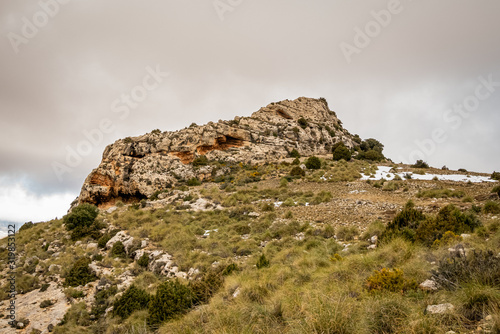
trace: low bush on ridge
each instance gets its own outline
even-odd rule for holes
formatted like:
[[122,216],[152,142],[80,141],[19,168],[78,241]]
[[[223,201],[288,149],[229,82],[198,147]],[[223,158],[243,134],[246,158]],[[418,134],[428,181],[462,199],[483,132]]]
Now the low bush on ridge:
[[388,225],[386,230],[382,235],[382,239],[389,239],[396,236],[401,236],[413,242],[419,242],[425,245],[430,246],[437,240],[442,238],[448,230],[456,234],[469,233],[482,224],[473,213],[462,213],[458,208],[451,204],[444,207],[440,210],[436,216],[431,216],[423,214],[420,210],[416,209],[414,203],[410,200]]

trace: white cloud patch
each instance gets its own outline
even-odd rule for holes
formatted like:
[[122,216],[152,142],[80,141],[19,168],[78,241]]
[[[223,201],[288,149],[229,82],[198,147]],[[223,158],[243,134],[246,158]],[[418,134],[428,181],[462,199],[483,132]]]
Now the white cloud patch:
[[56,218],[60,218],[66,214],[71,203],[75,198],[77,194],[67,193],[60,194],[58,193],[47,195],[39,196],[31,192],[20,184],[4,187],[0,187],[0,221],[7,221],[17,223],[23,223],[29,221],[37,222],[42,221],[47,221]]

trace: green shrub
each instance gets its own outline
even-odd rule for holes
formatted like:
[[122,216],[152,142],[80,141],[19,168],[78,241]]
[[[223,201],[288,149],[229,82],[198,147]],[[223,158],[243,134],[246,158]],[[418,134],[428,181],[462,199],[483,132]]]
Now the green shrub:
[[298,122],[299,126],[304,129],[308,126],[308,122],[305,118],[301,117],[302,118],[299,118],[297,122]]
[[263,253],[259,258],[257,262],[256,267],[259,269],[263,268],[268,267],[270,266],[270,262]]
[[236,271],[238,271],[240,270],[236,263],[232,263],[228,265],[227,265],[222,272],[222,276],[227,276]]
[[336,236],[338,239],[346,241],[353,240],[355,236],[359,234],[357,227],[353,226],[341,226],[337,231]]
[[97,279],[97,277],[93,271],[89,267],[91,260],[85,257],[76,261],[66,276],[65,281],[65,285],[74,287],[84,285]]
[[39,304],[40,308],[46,308],[52,306],[54,303],[50,300],[44,300]]
[[378,152],[381,154],[382,154],[384,146],[384,145],[377,140],[373,138],[369,138],[361,142],[360,147],[360,149],[364,152],[369,152],[367,151],[373,150]]
[[261,207],[261,210],[265,212],[271,212],[275,211],[275,205],[272,203],[263,203]]
[[285,188],[287,187],[289,182],[286,178],[282,178],[280,181],[280,188]]
[[149,264],[149,255],[146,253],[145,253],[137,260],[137,264],[142,267],[147,268]]
[[31,222],[27,222],[20,227],[18,231],[19,232],[32,228],[34,226],[33,222],[29,221]]
[[442,189],[431,189],[423,191],[419,191],[419,193],[417,193],[416,197],[421,198],[450,198],[448,197],[455,198],[461,198],[465,196],[465,192],[457,190],[444,189],[440,188]]
[[490,213],[492,214],[496,214],[500,213],[500,205],[496,202],[492,201],[488,201],[484,204],[483,208],[483,212],[486,214]]
[[302,167],[296,166],[292,168],[290,172],[290,176],[296,176],[300,177],[305,176],[305,171],[301,168]]
[[473,229],[482,225],[474,215],[469,213],[465,214],[453,205],[449,204],[440,210],[436,217],[428,217],[422,221],[416,230],[416,239],[426,245],[430,246],[436,240],[442,238],[446,231],[450,231],[456,234],[468,233],[473,231]]
[[488,286],[479,286],[475,284],[472,284],[464,289],[464,301],[459,310],[462,315],[468,320],[476,322],[486,317],[494,309],[498,310],[500,306],[500,295],[499,290]]
[[75,299],[84,297],[85,295],[83,291],[80,291],[73,288],[68,288],[64,290],[64,293],[67,298],[71,298]]
[[117,288],[115,284],[108,289],[104,289],[96,293],[94,297],[94,301],[92,305],[91,313],[95,318],[99,318],[105,314],[105,310],[111,306],[112,304],[109,297],[115,296],[117,292]]
[[500,181],[500,172],[498,172],[494,171],[491,176],[491,180],[492,179]]
[[208,165],[209,161],[207,157],[204,155],[200,155],[194,159],[192,163],[193,167],[204,166]]
[[77,240],[91,234],[96,232],[101,228],[95,223],[95,219],[99,212],[96,206],[86,203],[84,203],[72,209],[72,211],[68,214],[63,217],[63,221],[68,231],[71,231],[71,236],[72,240]]
[[496,252],[491,250],[481,251],[473,251],[466,255],[462,246],[458,251],[451,255],[446,256],[440,261],[436,270],[431,271],[433,278],[444,287],[448,289],[455,289],[464,284],[469,283],[476,283],[493,286],[500,287],[500,258],[496,256]]
[[41,285],[39,292],[45,292],[50,286],[50,284],[46,283],[45,283]]
[[325,203],[331,201],[333,197],[331,193],[332,192],[322,191],[315,196],[311,202],[311,203],[316,205],[321,203]]
[[[91,322],[90,319],[90,315],[87,310],[85,302],[80,302],[82,303],[73,304],[68,310],[61,321],[58,326],[70,325],[83,326],[89,326]],[[62,331],[58,332],[56,326],[56,333],[62,333],[66,331]]]
[[345,146],[345,144],[341,141],[334,145],[332,149],[333,155],[333,160],[336,161],[342,160],[349,161],[351,158],[351,154],[350,150]]
[[99,212],[96,206],[86,203],[85,203],[76,207],[68,214],[63,217],[63,221],[66,226],[67,230],[72,230],[79,227],[84,226],[89,226],[93,223]]
[[336,135],[334,130],[332,130],[329,126],[325,126],[325,128],[331,137],[335,137],[335,135]]
[[103,260],[103,255],[99,254],[94,254],[96,255],[93,255],[91,259],[93,260],[91,261],[95,261],[98,262]]
[[121,241],[116,241],[118,242],[114,243],[110,251],[110,256],[113,257],[125,258],[126,256],[126,252],[125,247]]
[[107,241],[108,242],[111,238],[112,237],[108,234],[104,234],[103,236],[98,239],[98,247],[102,249],[106,248]]
[[377,161],[381,161],[385,159],[384,155],[382,153],[372,149],[369,150],[365,152],[361,152],[355,157],[358,159],[362,160]]
[[154,327],[159,324],[176,316],[185,313],[193,304],[193,294],[191,290],[177,281],[166,281],[157,288],[156,294],[152,296],[148,307],[149,313],[148,323]]
[[28,274],[22,274],[16,278],[16,289],[17,293],[24,294],[34,290],[40,288],[39,281],[40,280],[36,277]]
[[415,164],[411,165],[411,167],[416,168],[429,168],[429,165],[425,162],[422,160],[417,160]]
[[299,152],[295,149],[292,149],[292,150],[289,154],[290,157],[295,158],[299,158],[301,157]]
[[435,247],[449,246],[449,245],[460,242],[463,238],[459,235],[457,235],[451,231],[446,231],[443,235],[441,239],[437,239],[434,241],[432,246]]
[[320,169],[321,167],[321,161],[318,157],[312,156],[305,161],[305,164],[308,169]]
[[410,199],[405,205],[403,209],[394,217],[393,221],[388,224],[386,229],[382,235],[380,239],[389,239],[395,236],[402,236],[411,241],[415,241],[415,231],[418,227],[422,221],[426,219],[425,215],[419,210],[415,209],[415,204]]
[[113,313],[118,316],[124,319],[128,318],[134,311],[138,310],[147,309],[150,298],[149,294],[145,291],[132,285],[123,293],[123,295],[119,298],[115,300],[113,307]]
[[292,162],[292,165],[300,165],[300,159],[299,158],[295,158]]
[[416,282],[411,280],[406,279],[402,270],[398,269],[392,269],[383,268],[380,270],[374,271],[372,275],[368,277],[366,281],[365,286],[368,291],[379,291],[402,292],[406,291],[410,289],[415,289],[417,286]]
[[491,192],[493,193],[497,193],[497,194],[500,198],[500,186],[495,186],[492,190]]
[[188,180],[186,184],[189,186],[197,186],[201,185],[201,181],[199,181],[199,179],[195,177],[194,177],[189,180]]
[[396,181],[391,181],[387,183],[382,187],[383,192],[384,191],[393,191],[397,190],[401,188],[401,183]]

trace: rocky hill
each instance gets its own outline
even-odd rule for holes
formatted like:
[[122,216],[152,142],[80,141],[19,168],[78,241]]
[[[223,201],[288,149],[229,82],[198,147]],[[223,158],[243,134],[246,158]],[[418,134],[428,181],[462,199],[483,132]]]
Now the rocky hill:
[[381,142],[349,134],[324,100],[301,98],[271,104],[250,116],[164,133],[158,130],[139,137],[120,140],[106,148],[101,165],[90,174],[70,212],[61,219],[23,225],[14,238],[0,239],[0,333],[164,334],[177,333],[478,333],[500,333],[500,172],[488,174],[432,168],[422,160],[411,166],[393,163],[383,157]]
[[230,172],[229,168],[215,168],[211,166],[195,167],[192,161],[203,155],[209,160],[249,163],[261,163],[288,157],[293,148],[302,156],[320,155],[331,153],[332,146],[341,140],[347,147],[352,148],[355,144],[355,138],[344,128],[334,112],[330,110],[325,99],[314,99],[302,97],[292,101],[288,100],[270,104],[253,113],[250,117],[235,117],[234,120],[213,122],[200,126],[193,124],[189,127],[178,131],[164,132],[157,130],[141,136],[119,140],[105,148],[101,164],[86,178],[80,194],[74,204],[89,203],[104,207],[112,205],[116,200],[128,201],[148,198],[156,192],[169,188],[181,181],[186,181],[193,178],[204,180],[221,176]]

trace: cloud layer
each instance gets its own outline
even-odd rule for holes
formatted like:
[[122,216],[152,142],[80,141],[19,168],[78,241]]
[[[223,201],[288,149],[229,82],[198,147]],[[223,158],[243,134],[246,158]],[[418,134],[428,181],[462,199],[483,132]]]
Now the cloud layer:
[[[6,194],[20,192],[16,200],[51,198],[66,202],[66,195],[76,196],[85,177],[99,163],[104,147],[119,138],[141,134],[156,129],[175,130],[195,122],[199,124],[249,114],[270,102],[302,96],[325,97],[350,131],[365,137],[374,137],[385,143],[387,155],[397,161],[422,155],[432,165],[489,172],[500,169],[499,130],[500,86],[464,118],[458,128],[444,118],[447,113],[474,93],[481,77],[500,82],[500,45],[498,41],[500,3],[492,1],[374,1],[360,3],[320,0],[308,3],[294,0],[212,1],[150,1],[146,4],[133,0],[83,1],[43,0],[39,1],[5,0],[0,5],[0,61],[0,154],[0,185]],[[170,75],[131,108],[127,117],[113,109],[113,103],[134,92],[138,94],[148,68],[158,67]],[[82,160],[65,170],[60,181],[54,170],[54,163],[67,165],[68,151],[83,149],[82,142],[89,141],[85,133],[95,133],[103,120],[110,120],[113,130],[106,133],[81,155]],[[6,215],[7,202],[1,201],[0,220],[25,219],[24,213]],[[445,130],[446,140],[429,144],[435,129]],[[347,58],[341,46],[347,43],[358,50]]]

